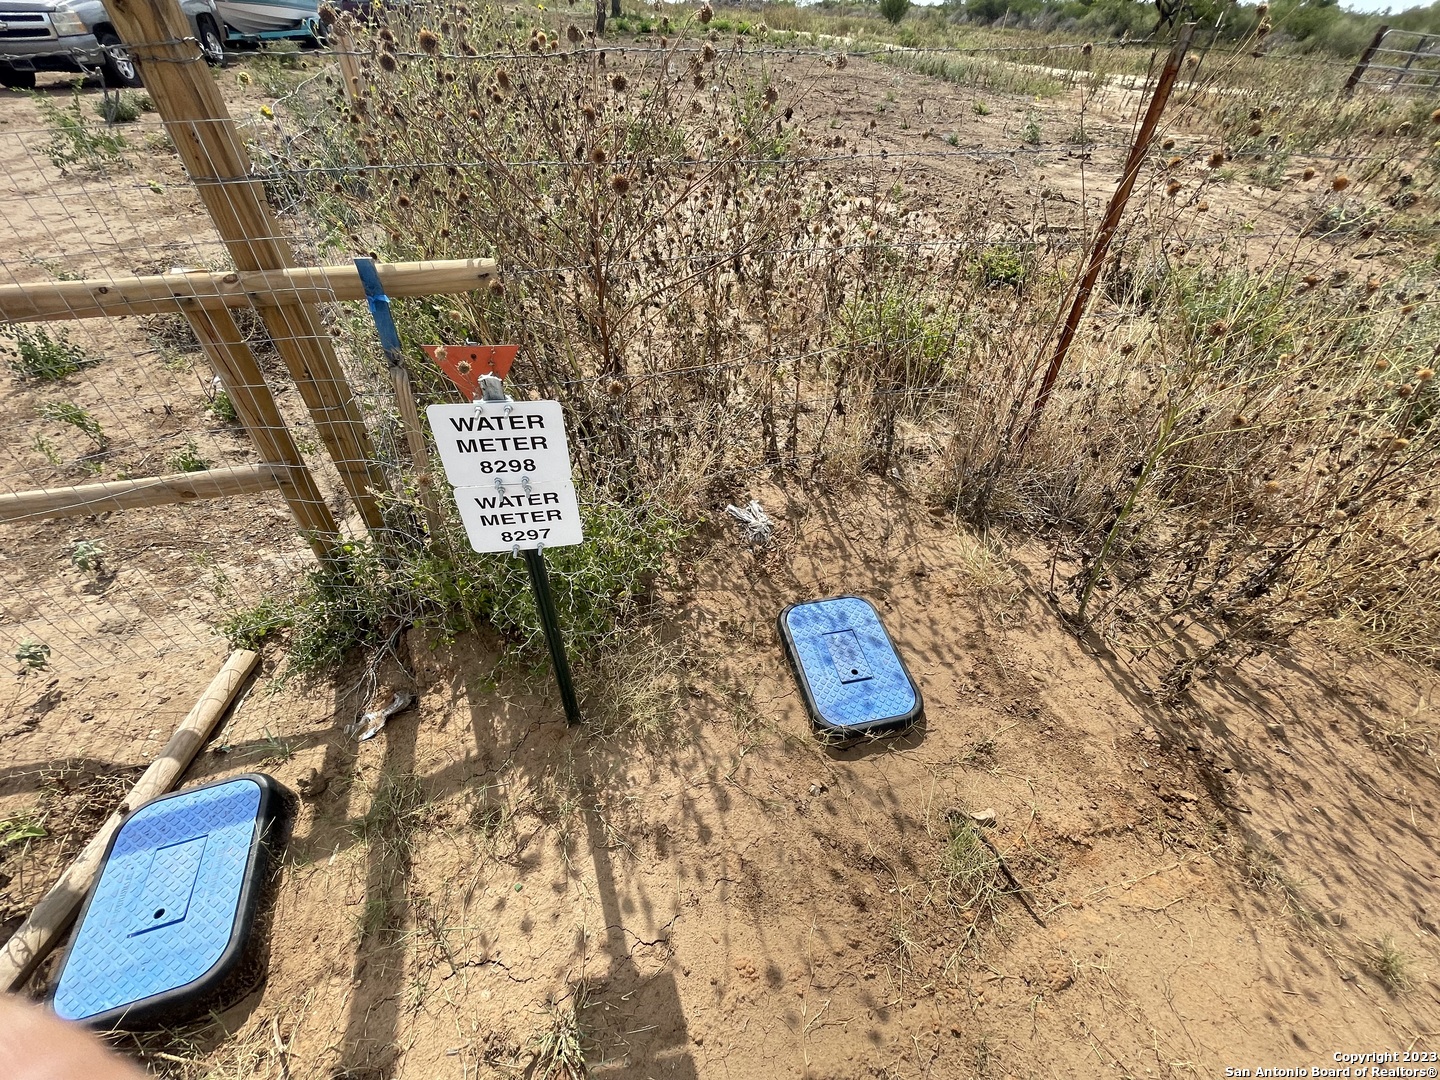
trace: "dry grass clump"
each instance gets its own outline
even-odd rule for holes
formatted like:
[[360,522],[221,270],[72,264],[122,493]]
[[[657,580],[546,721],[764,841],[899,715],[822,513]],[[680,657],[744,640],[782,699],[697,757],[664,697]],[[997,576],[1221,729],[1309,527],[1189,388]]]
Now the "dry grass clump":
[[[1432,478],[1440,451],[1434,427],[1440,401],[1427,374],[1436,322],[1431,305],[1416,302],[1436,286],[1424,267],[1383,290],[1341,280],[1322,290],[1303,285],[1295,267],[1264,272],[1221,261],[1181,267],[1163,263],[1095,312],[1101,331],[1082,348],[1022,454],[1015,445],[1023,428],[1019,397],[994,397],[989,413],[1006,419],[992,431],[974,427],[951,440],[949,498],[972,516],[1064,525],[1056,550],[1054,584],[1072,618],[1143,649],[1184,633],[1201,653],[1200,664],[1259,642],[1275,642],[1316,619],[1342,619],[1394,650],[1430,660],[1440,657],[1440,540]],[[1106,327],[1124,328],[1126,344],[1112,346]]]
[[[1432,428],[1440,400],[1420,378],[1436,325],[1429,307],[1418,310],[1410,301],[1432,287],[1420,278],[1378,295],[1366,285],[1301,294],[1290,272],[1204,272],[1175,276],[1155,320],[1155,349],[1103,382],[1108,396],[1129,418],[1111,413],[1120,431],[1132,435],[1109,479],[1110,506],[1083,531],[1070,584],[1080,619],[1097,612],[1117,626],[1159,619],[1176,631],[1203,621],[1212,650],[1224,653],[1231,638],[1275,639],[1322,615],[1352,619],[1392,647],[1432,657],[1440,620],[1439,546],[1430,477],[1440,451]],[[1077,409],[1057,409],[1056,423],[1092,425],[1107,406],[1094,399]]]
[[1308,884],[1292,877],[1286,872],[1277,854],[1272,849],[1262,846],[1245,846],[1241,853],[1245,883],[1255,891],[1280,898],[1287,915],[1302,929],[1309,930],[1322,924],[1322,914],[1312,901]]
[[1437,731],[1423,720],[1432,714],[1428,701],[1423,698],[1410,715],[1395,715],[1388,713],[1377,713],[1366,717],[1363,726],[1365,737],[1377,748],[1399,754],[1411,754],[1432,755],[1437,739]]
[[533,1059],[530,1071],[539,1080],[583,1080],[590,1075],[584,1052],[585,1035],[580,1022],[581,1014],[588,1004],[589,986],[582,980],[562,997],[551,1004],[546,1025],[536,1034],[531,1044]]
[[[1205,170],[1169,196],[1163,167],[1121,244],[1046,413],[1033,425],[1029,404],[1075,269],[1075,251],[1048,249],[992,213],[996,187],[979,178],[958,221],[916,210],[884,161],[826,173],[815,158],[861,147],[826,134],[823,147],[789,118],[803,87],[777,78],[742,42],[705,31],[702,50],[678,36],[643,54],[608,53],[594,37],[521,26],[486,5],[433,4],[388,11],[375,25],[348,28],[368,56],[360,101],[301,96],[270,162],[280,193],[319,224],[324,245],[399,259],[494,256],[504,271],[497,288],[452,303],[406,303],[400,325],[415,342],[467,338],[521,343],[513,388],[564,402],[579,476],[587,487],[621,503],[645,491],[687,511],[712,502],[758,466],[841,482],[871,473],[927,487],[972,520],[1046,529],[1056,542],[1056,591],[1077,621],[1145,649],[1186,633],[1210,659],[1322,618],[1347,620],[1389,648],[1435,658],[1440,637],[1440,550],[1428,477],[1435,461],[1434,269],[1422,263],[1398,280],[1362,284],[1341,277],[1350,244],[1394,226],[1396,213],[1375,210],[1372,172],[1326,165],[1352,183],[1307,188],[1291,241],[1306,228],[1333,248],[1313,259],[1279,243],[1269,253],[1195,245],[1196,219],[1230,169]],[[1424,155],[1419,122],[1364,111],[1286,113],[1287,134],[1274,139],[1273,102],[1300,101],[1306,80],[1231,56],[1175,105],[1215,128],[1199,141],[1217,163],[1249,161],[1267,187],[1294,184],[1289,155],[1322,147],[1360,154],[1381,144]],[[437,373],[413,371],[423,401],[448,396]],[[1432,174],[1416,166],[1408,187],[1428,190]],[[1227,78],[1241,94],[1207,94]]]
[[370,805],[354,826],[355,837],[369,848],[373,863],[364,904],[357,919],[357,934],[362,942],[381,936],[393,935],[401,929],[405,918],[407,883],[418,832],[432,813],[431,799],[420,778],[412,773],[387,770],[381,774],[373,790]]
[[583,713],[588,726],[597,734],[659,744],[673,735],[678,727],[686,680],[683,651],[678,644],[661,640],[652,628],[642,628],[616,636],[600,649],[580,676]]
[[[1433,476],[1440,450],[1435,423],[1440,404],[1433,379],[1438,275],[1427,257],[1400,271],[1354,278],[1350,256],[1375,239],[1433,235],[1416,213],[1437,185],[1437,158],[1426,134],[1427,106],[1402,99],[1317,104],[1312,71],[1299,64],[1265,66],[1229,56],[1180,105],[1191,123],[1212,123],[1224,148],[1211,153],[1212,169],[1189,199],[1177,198],[1162,173],[1154,182],[1150,207],[1131,209],[1135,225],[1105,277],[1106,287],[1038,428],[1025,429],[1035,363],[1021,370],[1018,391],[995,379],[976,410],[988,418],[951,439],[947,496],[973,518],[1058,526],[1054,583],[1073,619],[1143,651],[1185,636],[1192,655],[1174,689],[1222,656],[1283,640],[1301,626],[1323,620],[1395,652],[1432,662],[1440,658],[1440,545]],[[1269,244],[1213,248],[1198,244],[1201,197],[1226,180],[1219,167],[1232,159],[1254,163],[1255,180],[1280,190],[1292,183],[1291,154],[1326,152],[1329,180],[1294,203],[1293,226]],[[1326,246],[1300,247],[1301,233],[1325,238]],[[1285,136],[1267,134],[1277,114],[1285,116]]]
[[1399,948],[1391,936],[1386,936],[1375,943],[1366,957],[1368,968],[1390,993],[1403,993],[1413,988],[1413,963],[1410,957]]
[[[621,498],[648,485],[678,500],[699,495],[758,465],[822,472],[886,471],[905,457],[960,385],[974,350],[967,322],[978,305],[1028,327],[1041,313],[1017,312],[1016,285],[995,289],[989,270],[972,273],[985,250],[910,212],[886,165],[843,184],[818,174],[810,137],[791,118],[801,87],[776,80],[742,42],[708,34],[700,51],[679,36],[642,57],[608,53],[591,37],[517,31],[491,7],[395,8],[374,26],[348,28],[369,57],[362,99],[352,105],[336,90],[299,99],[271,159],[277,191],[318,223],[326,245],[398,259],[494,256],[503,267],[503,287],[456,303],[406,305],[401,329],[416,340],[514,340],[522,346],[512,385],[564,403],[582,480]],[[423,399],[447,394],[433,370],[413,371]],[[427,50],[419,34],[439,37]]]
[[941,880],[948,902],[959,911],[969,912],[976,922],[993,913],[999,901],[1000,891],[997,880],[999,861],[980,836],[977,825],[959,817],[951,823],[941,858]]

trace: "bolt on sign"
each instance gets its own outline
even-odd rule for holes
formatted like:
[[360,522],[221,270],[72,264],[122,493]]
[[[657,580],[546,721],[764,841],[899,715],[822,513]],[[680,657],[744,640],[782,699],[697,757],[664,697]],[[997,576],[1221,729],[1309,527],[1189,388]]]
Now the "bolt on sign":
[[445,474],[454,489],[456,504],[473,548],[478,552],[509,552],[574,545],[584,541],[561,405],[558,401],[478,401],[461,405],[431,405],[426,410]]

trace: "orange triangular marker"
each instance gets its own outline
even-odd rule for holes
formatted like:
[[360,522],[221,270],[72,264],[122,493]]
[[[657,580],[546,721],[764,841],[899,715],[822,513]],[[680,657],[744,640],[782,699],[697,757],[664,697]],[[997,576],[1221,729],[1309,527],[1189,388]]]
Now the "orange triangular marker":
[[507,375],[518,352],[518,345],[478,346],[468,345],[426,345],[421,348],[440,368],[445,375],[471,400],[479,397],[479,380],[481,376],[492,374],[502,379]]

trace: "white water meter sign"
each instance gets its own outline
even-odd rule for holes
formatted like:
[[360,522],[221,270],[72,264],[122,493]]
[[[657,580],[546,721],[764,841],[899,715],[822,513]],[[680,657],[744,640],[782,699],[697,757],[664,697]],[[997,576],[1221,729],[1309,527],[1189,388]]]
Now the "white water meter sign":
[[431,405],[426,410],[447,479],[455,489],[456,503],[473,549],[482,552],[506,552],[580,544],[583,538],[560,402],[550,401],[479,401],[462,405]]
[[528,489],[519,481],[483,487],[457,488],[454,493],[457,506],[473,549],[480,552],[506,552],[580,544],[583,539],[580,517],[574,487],[570,482],[541,489],[531,485]]
[[533,483],[571,482],[571,468],[561,406],[557,401],[477,401],[469,404],[431,405],[426,411],[448,480],[453,487],[493,486],[496,478],[507,481],[527,475]]

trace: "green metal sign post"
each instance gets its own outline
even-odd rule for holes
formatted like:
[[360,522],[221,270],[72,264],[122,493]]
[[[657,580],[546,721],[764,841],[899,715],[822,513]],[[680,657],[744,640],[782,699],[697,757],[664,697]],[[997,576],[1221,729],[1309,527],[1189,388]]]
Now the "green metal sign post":
[[577,696],[573,685],[564,643],[550,586],[543,551],[538,548],[523,551],[541,621],[561,696],[567,720],[571,724],[578,724],[581,718]]

